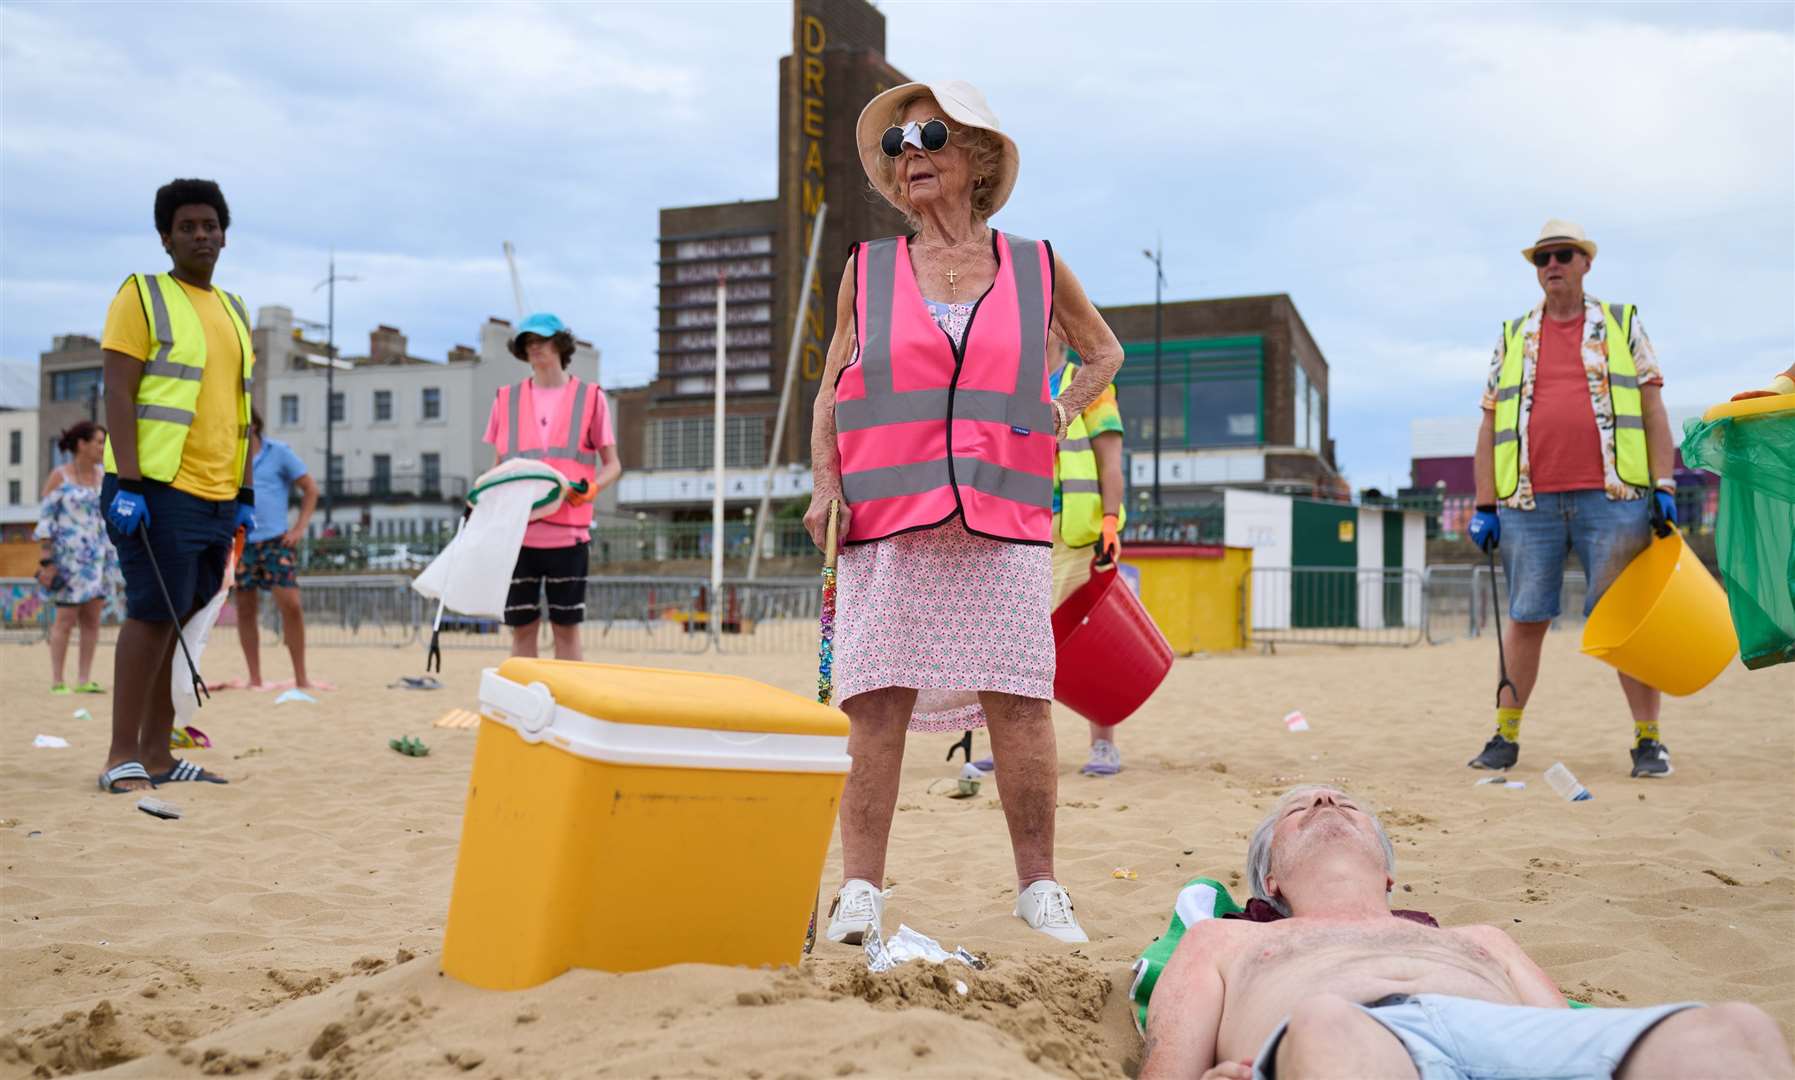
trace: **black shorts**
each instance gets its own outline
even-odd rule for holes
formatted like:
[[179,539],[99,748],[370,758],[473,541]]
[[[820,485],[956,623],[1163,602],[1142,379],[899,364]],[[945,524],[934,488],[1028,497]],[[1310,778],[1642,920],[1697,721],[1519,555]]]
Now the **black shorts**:
[[513,575],[504,613],[504,623],[516,627],[530,625],[540,620],[542,597],[546,593],[549,622],[558,625],[577,625],[584,621],[587,572],[589,561],[589,542],[581,542],[571,546],[558,548],[522,547]]
[[[107,524],[107,534],[117,552],[125,584],[127,618],[138,621],[156,623],[182,621],[210,601],[221,588],[235,529],[236,502],[233,498],[212,503],[163,483],[145,480],[143,492],[149,519],[129,538]],[[101,505],[108,506],[117,490],[117,477],[109,473],[102,482]],[[153,545],[153,561],[147,547]]]

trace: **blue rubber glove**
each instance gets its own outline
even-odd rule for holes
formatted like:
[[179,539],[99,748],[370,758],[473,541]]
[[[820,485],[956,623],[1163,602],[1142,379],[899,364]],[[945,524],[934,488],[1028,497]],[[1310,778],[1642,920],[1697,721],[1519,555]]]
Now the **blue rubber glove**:
[[1500,520],[1496,507],[1492,505],[1478,506],[1467,530],[1468,538],[1481,550],[1488,554],[1499,546]]
[[1658,537],[1667,537],[1674,531],[1677,523],[1677,510],[1674,493],[1658,488],[1652,493],[1651,526]]
[[131,536],[141,527],[147,527],[150,515],[144,495],[142,481],[122,478],[118,482],[118,489],[105,511],[105,518],[112,527],[125,536]]
[[239,489],[236,499],[235,528],[243,530],[247,534],[254,531],[256,522],[254,489],[249,487],[244,487]]

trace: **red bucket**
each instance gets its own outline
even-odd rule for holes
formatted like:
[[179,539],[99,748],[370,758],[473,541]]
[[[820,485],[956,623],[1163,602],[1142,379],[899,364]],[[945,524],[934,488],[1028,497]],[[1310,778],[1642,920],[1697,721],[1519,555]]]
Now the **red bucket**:
[[1092,722],[1105,726],[1117,725],[1138,709],[1164,680],[1172,665],[1173,650],[1119,572],[1099,569],[1052,614],[1057,658],[1054,698]]

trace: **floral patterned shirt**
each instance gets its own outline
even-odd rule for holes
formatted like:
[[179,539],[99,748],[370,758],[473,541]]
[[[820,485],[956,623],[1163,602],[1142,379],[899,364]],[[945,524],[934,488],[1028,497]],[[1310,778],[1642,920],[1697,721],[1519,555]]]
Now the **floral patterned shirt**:
[[[1594,415],[1601,439],[1605,492],[1610,500],[1633,500],[1644,498],[1650,488],[1634,487],[1619,478],[1616,463],[1614,410],[1608,383],[1606,324],[1598,298],[1585,294],[1585,320],[1582,355]],[[1519,481],[1515,493],[1501,504],[1514,509],[1531,510],[1536,507],[1530,474],[1528,430],[1535,386],[1544,304],[1543,298],[1525,317],[1522,330],[1524,366],[1519,407]],[[1629,342],[1640,386],[1662,385],[1663,380],[1655,352],[1643,328],[1639,312],[1635,309],[1629,331]],[[1482,397],[1482,408],[1493,412],[1506,346],[1499,336]]]
[[64,578],[64,587],[50,591],[51,600],[58,604],[76,605],[107,596],[123,584],[118,558],[105,530],[98,489],[69,480],[65,480],[43,498],[33,538],[50,542],[56,568]]

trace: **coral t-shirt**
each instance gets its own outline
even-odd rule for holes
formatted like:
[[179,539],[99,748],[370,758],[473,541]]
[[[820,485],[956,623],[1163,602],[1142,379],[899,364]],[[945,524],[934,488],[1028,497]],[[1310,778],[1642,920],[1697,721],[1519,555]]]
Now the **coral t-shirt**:
[[1584,317],[1560,322],[1542,314],[1538,357],[1527,433],[1531,484],[1535,494],[1604,489],[1604,468],[1601,436],[1597,427],[1589,387],[1589,376],[1582,358]]

